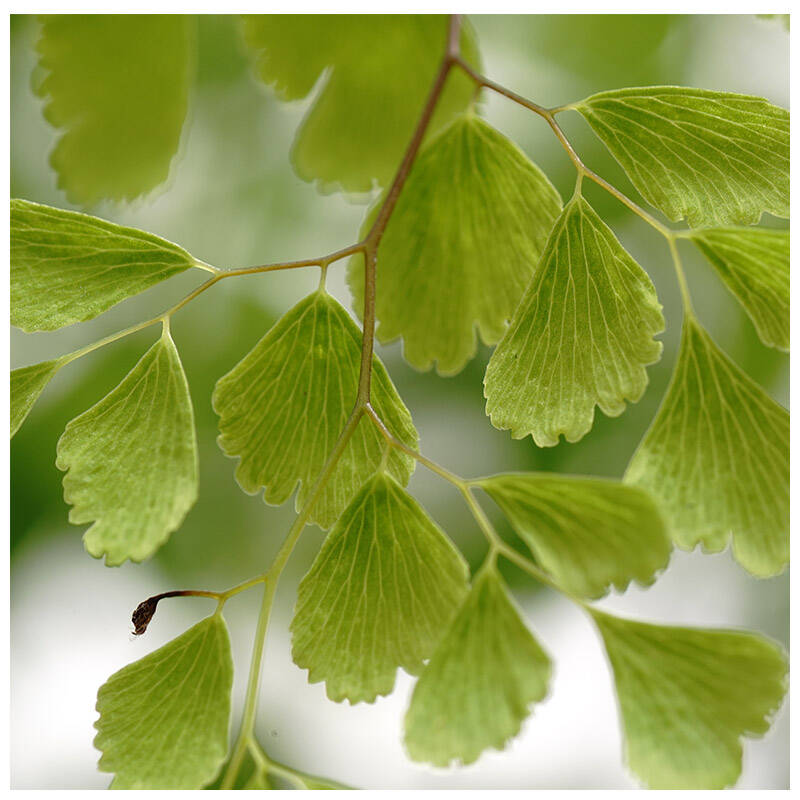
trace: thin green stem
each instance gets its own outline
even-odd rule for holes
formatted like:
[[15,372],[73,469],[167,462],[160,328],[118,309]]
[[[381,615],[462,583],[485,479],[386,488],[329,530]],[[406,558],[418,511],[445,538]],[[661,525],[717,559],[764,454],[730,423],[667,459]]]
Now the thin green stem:
[[[230,788],[235,780],[252,736],[255,721],[262,660],[271,609],[278,579],[311,513],[311,509],[363,415],[369,407],[375,331],[375,292],[377,252],[380,241],[418,153],[448,75],[457,57],[461,20],[460,15],[450,15],[446,52],[408,147],[374,223],[363,241],[324,259],[310,262],[294,262],[291,266],[306,266],[312,263],[325,267],[334,260],[356,252],[364,253],[365,284],[360,371],[355,406],[305,505],[295,521],[265,578],[265,590],[256,630],[242,724],[223,783],[221,788]],[[266,268],[251,268],[251,271],[266,271]],[[209,282],[218,280],[221,276],[215,276]]]
[[469,486],[464,486],[459,489],[469,509],[485,537],[492,551],[497,552],[502,552],[505,544],[490,521],[482,508],[473,495]]
[[363,409],[357,404],[347,421],[325,465],[319,474],[305,504],[295,520],[264,578],[265,588],[256,628],[242,721],[238,737],[221,788],[228,789],[232,787],[240,768],[253,733],[257,708],[263,655],[270,616],[278,581],[289,558],[309,518],[314,505],[319,497],[363,415]]
[[138,323],[81,348],[68,354],[61,356],[59,360],[65,365],[91,352],[141,330],[159,323],[163,322],[162,317],[160,316],[151,319],[144,322]]
[[209,272],[213,274],[219,274],[222,270],[198,259],[194,259],[194,263],[193,266],[198,269]]
[[592,170],[584,166],[583,171],[586,176],[604,189],[627,207],[648,224],[656,230],[670,242],[674,236],[674,232],[615,187]]
[[265,573],[249,579],[223,592],[219,593],[220,598],[223,603],[231,597],[236,595],[265,581],[266,577],[266,573]]
[[459,58],[454,61],[477,85],[491,90],[534,112],[546,121],[580,174],[585,175],[612,195],[668,239],[672,239],[673,231],[611,184],[585,165],[555,118],[555,114],[568,109],[574,109],[575,105],[567,105],[549,109],[537,104],[473,70],[463,59]]
[[589,606],[579,597],[569,592],[559,585],[544,571],[535,564],[529,559],[505,543],[502,543],[498,549],[499,554],[525,571],[541,583],[545,585],[567,598],[584,610]]
[[622,192],[587,166],[579,156],[569,141],[566,135],[550,111],[546,111],[543,115],[578,170],[579,174],[584,175],[601,187],[666,238],[671,241],[673,235],[673,231],[666,226]]
[[462,478],[433,461],[395,437],[388,429],[383,421],[371,405],[367,404],[364,411],[378,429],[381,434],[389,445],[403,452],[425,466],[430,470],[455,486],[459,488],[466,485],[466,481]]
[[259,767],[264,773],[268,774],[272,773],[280,776],[291,782],[297,789],[308,789],[305,774],[271,758],[261,746],[256,739],[252,738],[248,744],[251,754]]
[[527,99],[507,88],[495,82],[474,70],[463,58],[458,57],[453,61],[458,67],[480,87],[485,87],[497,93],[502,95],[523,106],[537,114],[544,116],[549,113],[548,109]]
[[220,279],[256,274],[315,266],[320,267],[325,267],[353,254],[363,251],[365,246],[363,242],[359,242],[323,256],[307,259],[248,267],[225,270],[216,270]]
[[670,251],[680,290],[685,314],[693,316],[694,312],[687,280],[684,271],[681,258],[674,238],[669,238],[669,243]]
[[324,271],[328,265],[355,253],[363,251],[365,247],[360,242],[327,255],[312,259],[263,265],[229,270],[223,270],[207,265],[202,266],[215,275],[197,287],[170,308],[155,317],[128,327],[63,356],[59,360],[65,365],[100,348],[159,323],[165,324],[178,311],[219,282],[228,278],[314,266],[320,267]]
[[483,509],[473,495],[472,488],[480,486],[481,479],[466,479],[453,473],[402,442],[393,436],[372,406],[368,405],[365,410],[368,416],[374,423],[389,445],[407,454],[458,489],[487,541],[490,549],[489,557],[495,558],[498,553],[518,565],[542,583],[572,600],[580,606],[586,606],[581,599],[560,587],[549,575],[529,559],[509,546],[499,535]]

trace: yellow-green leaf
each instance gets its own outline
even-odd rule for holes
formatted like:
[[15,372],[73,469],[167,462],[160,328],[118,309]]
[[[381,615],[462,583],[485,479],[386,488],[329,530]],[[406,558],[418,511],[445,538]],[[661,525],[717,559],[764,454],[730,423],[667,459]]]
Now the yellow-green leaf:
[[692,227],[756,224],[764,211],[780,217],[789,217],[789,112],[758,97],[674,86],[651,86],[620,89],[596,94],[575,105],[625,170],[629,178],[645,199],[674,221],[685,218]]
[[94,744],[102,753],[99,763],[100,771],[116,773],[111,789],[199,789],[212,781],[226,758],[227,751],[233,669],[227,628],[221,615],[215,614],[149,655],[115,672],[98,691],[97,708],[101,718],[94,724],[98,731]]
[[103,199],[129,200],[146,193],[167,179],[171,162],[177,150],[188,104],[196,23],[190,15],[55,14],[41,16],[41,35],[38,42],[39,68],[44,76],[36,90],[45,101],[44,114],[48,121],[62,133],[49,159],[70,202],[89,206]]
[[789,314],[790,292],[789,265],[790,247],[789,232],[749,227],[700,230],[690,232],[689,236],[712,264],[728,288],[736,297],[752,320],[764,344],[789,351]]
[[516,439],[530,434],[539,447],[557,445],[562,433],[569,442],[579,441],[592,427],[596,405],[608,416],[620,416],[627,402],[638,402],[649,382],[645,366],[658,360],[663,345],[652,337],[664,329],[661,307],[649,277],[620,244],[612,232],[583,198],[577,195],[566,205],[550,236],[539,265],[503,337],[488,363],[484,384],[486,411],[495,427],[509,429]]
[[141,561],[153,554],[180,525],[197,498],[198,488],[198,461],[193,411],[187,382],[176,348],[166,330],[120,384],[94,406],[68,424],[57,445],[57,467],[68,472],[64,477],[64,499],[73,506],[68,519],[75,524],[94,523],[83,536],[86,549],[94,558],[105,556],[107,566],[117,566],[127,559]]
[[[280,504],[287,500],[300,482],[295,506],[300,510],[349,416],[356,399],[361,354],[361,332],[343,307],[324,291],[316,291],[287,312],[239,364],[217,382],[211,402],[220,418],[219,444],[227,455],[240,458],[235,478],[247,493],[256,493],[263,487],[265,503]],[[366,416],[359,424],[311,514],[311,519],[326,529],[336,520],[363,482],[375,471],[383,455],[384,439]],[[372,404],[391,432],[408,445],[416,449],[418,438],[410,416],[378,357],[373,357]],[[413,460],[395,450],[389,457],[388,470],[400,482],[406,484],[414,468]]]
[[196,261],[180,247],[156,236],[136,229],[121,226],[92,216],[17,199],[11,201],[11,323],[27,332],[52,330],[94,318],[118,303],[170,277],[196,265]]
[[735,783],[741,771],[742,750],[741,736],[762,736],[769,727],[771,716],[780,706],[787,687],[787,661],[780,647],[760,636],[743,632],[660,626],[621,619],[593,610],[593,616],[601,633],[613,669],[625,737],[626,760],[631,769],[652,789],[722,789]]
[[311,569],[300,584],[296,611],[292,623],[294,660],[301,668],[308,669],[310,682],[325,681],[328,697],[334,701],[369,702],[392,691],[398,666],[415,675],[432,652],[467,591],[468,570],[458,551],[409,494],[391,476],[380,472],[366,482],[329,533]]
[[56,359],[13,370],[10,375],[10,434],[12,438],[25,420],[34,404],[50,380],[64,363],[61,359]]
[[464,764],[473,763],[487,748],[503,749],[508,741],[518,733],[532,703],[542,700],[546,696],[551,669],[548,657],[522,621],[496,569],[491,567],[481,569],[474,579],[472,588],[457,616],[437,648],[415,687],[405,722],[405,744],[412,759],[444,767],[455,760]]
[[[561,205],[561,198],[540,169],[515,145],[473,113],[459,116],[422,151],[402,192],[380,244],[377,261],[377,336],[382,343],[403,336],[405,359],[418,369],[429,369],[435,361],[440,374],[455,374],[475,355],[477,344],[476,328],[485,344],[495,344],[500,338],[535,269]],[[348,276],[357,309],[363,308],[363,256],[355,256],[350,263]],[[367,219],[363,235],[375,218],[381,199]]]
[[479,485],[497,502],[517,532],[530,548],[538,564],[551,575],[562,588],[576,595],[592,598],[601,597],[613,586],[623,592],[632,579],[646,585],[652,583],[658,571],[666,567],[671,549],[671,543],[659,512],[650,496],[644,491],[609,480],[536,473],[510,473],[481,479]]
[[[256,55],[258,76],[268,85],[274,86],[280,100],[295,100],[306,96],[318,82],[321,87],[296,135],[292,150],[292,163],[302,179],[318,181],[325,192],[340,187],[349,192],[370,192],[376,184],[388,186],[410,139],[445,51],[448,25],[446,15],[389,15],[369,14],[316,16],[283,14],[245,16],[245,39]],[[474,84],[459,70],[452,71],[429,129],[435,131],[468,105],[474,93]],[[465,24],[461,34],[462,54],[472,65],[479,66],[476,41],[470,25]]]
[[732,536],[734,557],[749,571],[762,578],[780,573],[789,561],[789,414],[775,402],[716,346],[708,334],[690,314],[686,316],[675,374],[658,413],[628,467],[624,480],[647,489],[660,503],[676,543],[689,550],[701,542],[708,551],[722,551]]

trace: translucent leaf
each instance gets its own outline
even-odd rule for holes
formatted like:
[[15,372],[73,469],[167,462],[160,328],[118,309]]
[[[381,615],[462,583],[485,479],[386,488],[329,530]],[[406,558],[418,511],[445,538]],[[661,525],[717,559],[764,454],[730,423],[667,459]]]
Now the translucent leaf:
[[486,748],[503,749],[507,741],[518,733],[532,703],[542,700],[546,695],[551,669],[549,659],[522,621],[494,567],[482,569],[474,579],[472,589],[456,618],[438,646],[416,685],[405,721],[405,744],[412,759],[445,766],[454,761],[472,764]]
[[195,260],[181,248],[152,234],[114,224],[98,218],[13,198],[11,202],[11,323],[27,332],[52,330],[94,318],[121,301],[195,265]]
[[700,541],[709,552],[723,550],[732,535],[734,556],[750,572],[762,578],[780,573],[789,560],[789,415],[725,355],[690,315],[684,321],[680,351],[673,379],[657,415],[629,465],[625,481],[646,488],[660,503],[677,545],[690,550]]
[[[336,189],[338,184],[347,192],[369,192],[376,182],[384,187],[391,181],[413,131],[446,48],[447,18],[443,15],[258,15],[245,17],[245,38],[257,55],[257,73],[266,84],[273,86],[282,101],[305,97],[324,74],[319,91],[295,138],[291,159],[301,179],[319,181],[324,190]],[[468,105],[474,93],[474,84],[459,70],[452,71],[429,130],[436,130]],[[478,67],[477,45],[471,28],[467,23],[461,33],[462,54],[472,64]]]
[[58,442],[56,466],[68,472],[64,477],[64,499],[72,506],[69,517],[73,524],[95,523],[84,534],[85,549],[94,557],[106,556],[106,565],[116,566],[128,559],[138,562],[152,555],[180,525],[197,498],[198,488],[198,463],[193,411],[187,383],[177,351],[169,334],[165,332],[117,387],[90,409],[70,422]]
[[[302,508],[353,407],[356,398],[360,363],[361,332],[341,304],[322,290],[307,297],[286,313],[240,363],[218,381],[211,400],[220,420],[219,444],[227,455],[240,457],[235,478],[246,493],[257,493],[263,486],[265,503],[282,504],[300,484],[295,507]],[[326,529],[337,519],[362,483],[374,472],[381,460],[385,442],[371,421],[365,417],[360,423],[312,512],[311,519]],[[391,432],[399,439],[416,448],[418,438],[410,416],[378,357],[373,357],[372,404]],[[405,485],[414,469],[413,460],[395,450],[389,457],[388,472]]]
[[782,217],[789,217],[789,112],[757,97],[673,86],[653,86],[622,89],[596,94],[575,105],[625,170],[634,185],[645,199],[674,221],[685,218],[692,227],[710,227],[734,224],[745,225],[758,222],[763,211]]
[[736,297],[752,320],[764,344],[789,351],[789,304],[790,300],[789,261],[790,249],[789,232],[751,227],[701,230],[691,232],[690,237],[712,264],[728,288]]
[[658,626],[621,619],[591,610],[602,635],[613,670],[624,730],[627,765],[652,789],[720,789],[734,784],[740,774],[742,753],[741,736],[762,736],[769,728],[769,718],[779,707],[787,687],[787,660],[780,647],[760,636],[741,632]]
[[561,587],[576,595],[592,598],[603,596],[613,585],[622,592],[633,579],[645,585],[653,582],[656,572],[665,567],[669,559],[671,544],[660,515],[653,501],[646,492],[608,480],[545,474],[513,473],[484,478],[479,484],[498,504],[532,552],[538,564],[552,576]]
[[31,409],[49,381],[63,364],[60,359],[56,359],[13,370],[10,375],[10,434],[12,438],[25,420]]
[[625,410],[625,401],[637,402],[649,382],[645,368],[659,359],[662,345],[651,338],[665,328],[660,305],[650,279],[585,200],[578,195],[568,203],[550,235],[539,266],[504,335],[490,359],[485,376],[486,411],[495,427],[511,430],[514,439],[530,434],[539,447],[557,445],[561,434],[571,443],[580,440],[592,427],[595,404],[608,416],[618,416]]
[[94,744],[102,753],[98,766],[101,771],[115,773],[112,789],[199,789],[212,781],[226,758],[227,750],[233,671],[227,627],[221,615],[215,613],[156,651],[116,672],[98,691],[97,708],[101,718],[94,724],[98,731]]
[[366,482],[329,533],[311,569],[300,584],[296,612],[292,622],[294,662],[309,672],[309,682],[325,681],[328,697],[334,701],[369,702],[392,691],[398,666],[413,674],[419,672],[466,594],[468,570],[458,551],[410,495],[387,474],[379,473]]
[[[419,369],[429,369],[435,360],[441,374],[458,373],[477,350],[476,326],[484,343],[496,344],[530,280],[561,206],[561,199],[544,174],[515,145],[474,114],[458,116],[419,156],[387,227],[378,251],[377,336],[384,343],[403,336],[405,360]],[[363,308],[363,256],[357,256],[350,262],[349,279],[357,310]],[[368,217],[364,232],[377,214],[379,203]]]
[[44,114],[51,124],[63,132],[51,155],[51,164],[58,174],[58,186],[66,191],[70,202],[89,206],[103,199],[131,199],[148,192],[167,178],[171,160],[176,153],[187,108],[194,42],[194,20],[188,15],[55,14],[42,16],[41,35],[37,45],[39,67],[44,76],[36,92],[45,99]]

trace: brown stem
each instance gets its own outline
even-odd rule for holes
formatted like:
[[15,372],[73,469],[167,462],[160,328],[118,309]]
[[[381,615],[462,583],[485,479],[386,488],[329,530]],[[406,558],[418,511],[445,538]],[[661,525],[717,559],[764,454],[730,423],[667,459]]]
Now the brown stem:
[[403,159],[372,227],[362,242],[350,248],[351,252],[363,251],[365,263],[365,294],[359,387],[354,407],[325,466],[317,478],[315,485],[303,509],[297,517],[272,565],[266,574],[265,589],[251,662],[243,721],[231,760],[222,783],[222,788],[231,788],[241,765],[254,726],[263,651],[271,607],[278,580],[301,534],[317,496],[321,491],[369,405],[374,343],[376,266],[378,245],[421,145],[449,72],[457,58],[461,19],[459,15],[451,15],[448,27],[447,50]]
[[376,273],[378,247],[421,146],[450,71],[459,58],[459,45],[462,20],[461,15],[451,15],[449,19],[446,50],[409,144],[374,222],[363,241],[364,263],[364,288],[363,331],[359,383],[356,407],[364,407],[370,400],[372,365],[375,331]]
[[450,71],[454,64],[460,60],[458,46],[461,24],[461,15],[451,15],[448,30],[447,49],[444,55],[416,127],[403,158],[373,225],[365,238],[365,244],[377,247],[387,225],[423,140]]

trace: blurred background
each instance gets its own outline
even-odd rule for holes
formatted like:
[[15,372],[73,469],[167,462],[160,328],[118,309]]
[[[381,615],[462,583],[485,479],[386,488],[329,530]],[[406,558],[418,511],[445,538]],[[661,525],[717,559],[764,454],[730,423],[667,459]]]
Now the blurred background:
[[[201,472],[200,498],[181,528],[150,562],[110,569],[83,552],[80,528],[68,524],[54,444],[68,421],[113,389],[158,334],[150,329],[77,361],[56,376],[11,444],[11,788],[103,788],[111,777],[96,770],[97,752],[92,748],[95,692],[112,672],[158,647],[213,609],[201,598],[164,603],[145,637],[130,635],[129,614],[144,597],[173,588],[225,588],[268,566],[293,518],[293,502],[276,509],[240,491],[233,477],[235,463],[219,451],[210,397],[214,382],[240,360],[283,312],[316,286],[316,271],[292,271],[223,282],[176,315],[171,328],[189,379],[197,419]],[[616,702],[603,651],[587,619],[567,602],[510,568],[506,574],[529,624],[553,659],[554,675],[549,700],[535,707],[520,736],[502,753],[490,752],[469,768],[434,770],[411,762],[402,751],[401,725],[413,681],[401,671],[394,694],[371,705],[336,705],[291,662],[288,628],[298,582],[320,546],[322,531],[308,527],[281,582],[266,654],[258,729],[268,753],[280,761],[361,788],[620,788],[636,786],[623,765]],[[166,186],[130,205],[104,203],[91,213],[163,235],[210,264],[229,268],[331,252],[354,241],[366,208],[337,194],[324,196],[295,176],[287,159],[293,136],[311,100],[282,104],[255,78],[236,17],[203,15],[198,22],[197,74],[180,152]],[[789,104],[789,36],[782,23],[753,16],[473,16],[486,74],[543,105],[567,104],[600,90],[647,84],[675,84],[761,95],[784,107]],[[598,413],[593,430],[579,443],[543,449],[493,428],[484,414],[482,383],[488,347],[456,378],[417,373],[403,362],[399,343],[378,350],[414,418],[425,454],[469,477],[504,470],[551,470],[619,477],[661,401],[675,359],[681,318],[680,302],[665,243],[654,232],[590,183],[588,197],[655,282],[667,319],[663,359],[649,370],[651,384],[643,399],[615,420]],[[749,577],[726,553],[675,553],[668,569],[652,588],[608,596],[601,606],[650,621],[753,628],[788,644],[788,574],[764,582]],[[11,196],[69,208],[47,162],[57,134],[42,118],[41,100],[32,93],[38,24],[34,17],[11,16]],[[788,406],[788,357],[759,344],[752,325],[706,263],[687,247],[684,256],[697,312],[722,348],[781,403]],[[195,275],[182,275],[123,304],[96,320],[51,334],[11,332],[11,368],[48,359],[159,312],[200,282]],[[574,169],[542,120],[498,96],[484,97],[484,115],[544,169],[565,198],[574,186]],[[483,539],[453,488],[419,468],[409,488],[475,566],[484,554]],[[746,742],[741,788],[789,788],[788,702],[763,740]],[[235,714],[240,710],[259,597],[247,592],[226,605],[236,661]],[[634,197],[631,185],[578,116],[565,113],[563,124],[586,163]],[[342,261],[328,272],[328,289],[350,308]],[[512,534],[488,501],[486,506],[504,533]]]

